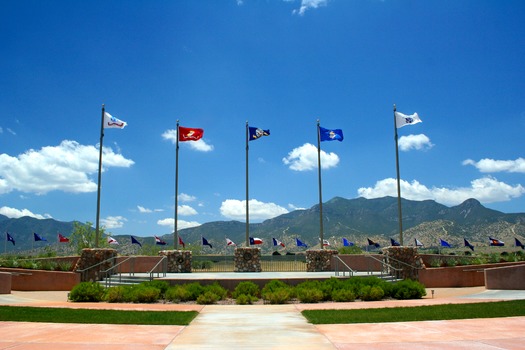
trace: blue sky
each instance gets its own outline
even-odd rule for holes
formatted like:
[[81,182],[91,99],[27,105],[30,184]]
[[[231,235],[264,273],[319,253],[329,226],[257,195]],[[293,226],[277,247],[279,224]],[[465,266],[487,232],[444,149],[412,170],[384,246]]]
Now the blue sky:
[[344,130],[344,142],[322,142],[322,173],[323,199],[396,196],[393,103],[402,114],[418,113],[423,122],[399,128],[402,197],[417,200],[432,199],[449,207],[475,197],[488,207],[505,212],[525,212],[525,160],[523,156],[523,131],[525,124],[525,3],[521,1],[280,0],[140,1],[19,1],[1,1],[0,25],[2,73],[0,77],[0,213],[14,218],[24,215],[68,221],[95,222],[101,107],[129,124],[123,130],[109,129],[105,131],[102,184],[101,224],[111,233],[147,236],[171,233],[173,228],[175,184],[175,146],[172,140],[178,119],[181,126],[205,129],[202,141],[181,143],[179,155],[179,229],[217,220],[245,220],[245,124],[271,130],[271,135],[249,143],[250,222],[258,222],[297,209],[318,204],[316,120],[325,128]]

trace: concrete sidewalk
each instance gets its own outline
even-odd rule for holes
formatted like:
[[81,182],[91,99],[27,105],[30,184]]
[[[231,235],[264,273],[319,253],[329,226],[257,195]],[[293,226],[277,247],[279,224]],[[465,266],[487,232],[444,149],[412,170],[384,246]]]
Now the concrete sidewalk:
[[89,308],[151,310],[196,310],[201,314],[188,326],[97,325],[14,322],[0,322],[0,349],[35,350],[60,349],[133,349],[142,350],[165,349],[332,349],[404,349],[411,345],[419,349],[525,349],[525,317],[443,321],[401,322],[374,324],[314,325],[308,323],[299,312],[306,309],[335,308],[340,309],[373,308],[461,303],[518,299],[525,299],[525,291],[486,291],[483,287],[434,289],[434,299],[429,289],[426,297],[419,300],[339,303],[269,305],[214,305],[140,304],[74,303],[67,302],[67,292],[15,292],[9,295],[0,295],[0,305],[12,305]]

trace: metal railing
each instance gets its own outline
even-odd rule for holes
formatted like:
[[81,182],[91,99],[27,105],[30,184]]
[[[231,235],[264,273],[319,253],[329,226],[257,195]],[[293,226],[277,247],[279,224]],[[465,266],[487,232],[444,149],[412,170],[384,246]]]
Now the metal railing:
[[[161,258],[149,272],[150,277],[150,281],[152,281],[154,278],[155,270],[161,265],[162,267],[160,273],[159,271],[155,272],[157,273],[157,278],[161,276],[159,275],[162,274],[164,278],[165,276],[166,278],[167,268],[167,256],[162,256]],[[161,264],[162,262],[162,266]]]
[[[355,271],[350,267],[337,255],[333,255],[332,258],[332,263],[334,267],[335,273],[336,276],[340,276],[340,272],[342,272],[342,277],[345,277],[345,273],[347,272],[349,273],[349,277],[351,277],[354,275]],[[342,265],[345,269],[340,271],[339,266]]]
[[75,271],[81,274],[81,281],[85,281],[87,280],[86,276],[88,271],[89,271],[96,267],[100,266],[100,265],[109,263],[111,261],[115,261],[116,259],[116,257],[114,256],[107,259],[97,263],[84,269],[78,270]]
[[129,277],[134,275],[134,256],[130,256],[109,268],[109,269],[102,271],[101,270],[101,274],[105,280],[105,284],[106,288],[112,287],[111,286],[111,284],[113,275],[118,274],[118,283],[122,282],[122,272],[119,271],[115,272],[114,271],[122,266],[125,262],[130,261]]
[[[296,255],[264,255],[260,257],[261,270],[266,272],[270,271],[275,272],[306,272],[306,259],[305,255],[300,254]],[[223,256],[225,255],[209,255],[195,256],[192,256],[192,273],[207,272],[231,272],[235,271],[234,255]]]

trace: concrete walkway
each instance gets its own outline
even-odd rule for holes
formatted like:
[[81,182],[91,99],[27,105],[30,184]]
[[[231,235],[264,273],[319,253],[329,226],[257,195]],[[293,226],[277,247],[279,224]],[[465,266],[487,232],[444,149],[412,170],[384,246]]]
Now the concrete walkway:
[[135,349],[139,350],[184,349],[337,349],[405,349],[409,346],[419,349],[525,349],[525,317],[414,322],[400,322],[371,324],[314,325],[308,323],[299,312],[306,309],[334,308],[341,309],[372,308],[429,305],[519,299],[525,299],[525,291],[486,291],[484,287],[435,289],[434,299],[429,289],[427,297],[418,300],[339,303],[272,305],[214,305],[140,304],[74,303],[66,302],[68,292],[14,292],[8,295],[0,295],[0,305],[14,305],[60,307],[149,310],[195,310],[201,313],[189,326],[99,325],[13,322],[0,322],[0,349],[34,350],[91,349]]

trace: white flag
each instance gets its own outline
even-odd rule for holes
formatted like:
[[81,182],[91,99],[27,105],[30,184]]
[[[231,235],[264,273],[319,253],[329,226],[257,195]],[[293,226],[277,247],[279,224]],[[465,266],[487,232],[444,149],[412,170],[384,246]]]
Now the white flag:
[[104,112],[104,128],[116,128],[123,129],[127,124],[127,123],[119,119],[112,116],[107,112]]
[[226,238],[227,246],[236,246],[236,245],[233,241],[228,238]]
[[117,240],[111,237],[108,237],[107,240],[109,244],[114,244],[118,245],[119,244]]
[[398,128],[402,127],[406,125],[419,123],[422,122],[417,113],[415,113],[411,115],[406,115],[402,113],[396,111],[395,113],[396,121],[396,127]]

